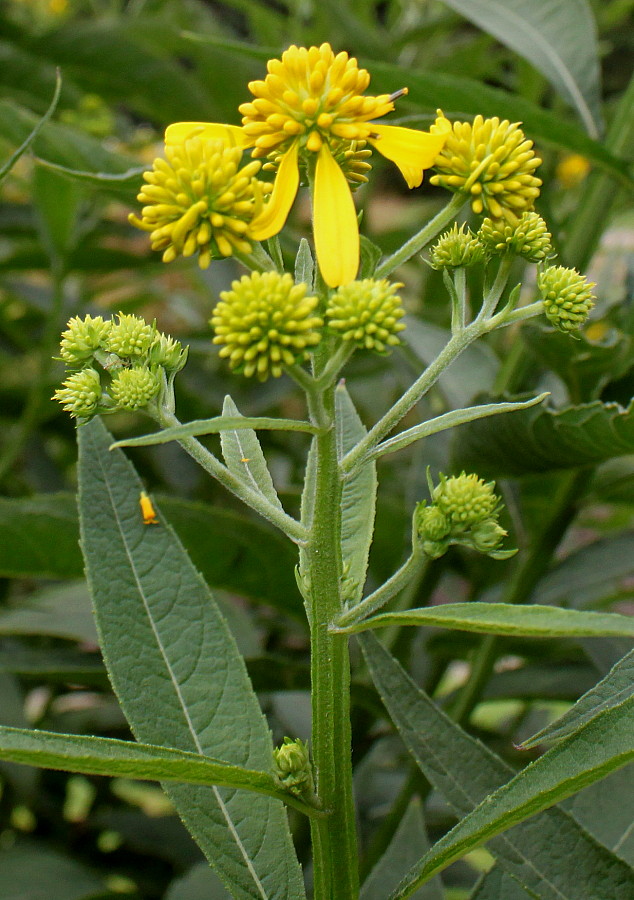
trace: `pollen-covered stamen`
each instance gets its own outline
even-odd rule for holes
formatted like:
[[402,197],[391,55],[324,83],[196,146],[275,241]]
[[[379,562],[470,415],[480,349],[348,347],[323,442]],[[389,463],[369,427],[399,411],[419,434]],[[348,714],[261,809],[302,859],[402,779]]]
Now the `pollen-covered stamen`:
[[297,138],[309,152],[318,153],[324,143],[331,144],[332,138],[349,141],[362,141],[372,132],[368,122],[393,110],[395,99],[407,92],[405,88],[392,95],[362,96],[371,81],[367,70],[358,68],[357,60],[343,51],[335,55],[329,44],[325,43],[319,47],[301,48],[292,45],[280,58],[269,61],[267,75],[264,80],[250,82],[249,88],[255,99],[240,106],[244,130],[254,142],[253,156],[258,157],[267,156],[273,148],[282,152]]
[[166,146],[166,160],[157,158],[151,171],[144,173],[145,184],[137,198],[144,205],[140,219],[130,215],[131,224],[150,232],[153,250],[163,251],[163,261],[170,262],[180,255],[188,257],[198,253],[200,268],[206,268],[213,257],[227,257],[236,252],[250,253],[249,227],[252,220],[262,209],[264,196],[271,190],[271,186],[256,179],[261,163],[252,161],[240,169],[242,148],[229,146],[222,140],[209,140],[195,136],[183,142]]

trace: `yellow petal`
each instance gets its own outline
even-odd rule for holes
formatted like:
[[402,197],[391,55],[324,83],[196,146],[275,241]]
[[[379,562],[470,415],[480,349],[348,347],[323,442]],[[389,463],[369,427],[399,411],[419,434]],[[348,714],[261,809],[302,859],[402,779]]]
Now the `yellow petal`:
[[450,128],[446,129],[441,125],[448,120],[437,120],[435,133],[424,132],[403,127],[384,125],[372,123],[372,130],[379,138],[370,137],[369,141],[382,155],[396,164],[410,188],[418,187],[422,182],[424,169],[431,167],[445,144]]
[[256,240],[265,240],[277,234],[285,223],[299,187],[298,142],[294,142],[281,159],[271,195],[262,212],[252,220],[249,232],[250,237]]
[[327,144],[324,144],[319,152],[316,166],[313,205],[315,246],[318,263],[324,280],[329,287],[337,287],[353,281],[356,277],[359,264],[359,234],[357,216],[350,188],[343,172],[333,157]]
[[180,144],[193,137],[202,137],[206,139],[221,139],[231,146],[246,147],[252,143],[241,127],[218,123],[184,122],[169,125],[165,133],[165,145],[171,145]]

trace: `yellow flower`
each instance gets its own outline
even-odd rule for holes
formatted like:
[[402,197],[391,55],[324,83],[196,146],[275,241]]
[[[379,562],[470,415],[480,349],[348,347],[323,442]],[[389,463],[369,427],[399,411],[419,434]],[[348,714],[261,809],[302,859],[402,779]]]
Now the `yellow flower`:
[[357,217],[349,182],[358,182],[359,167],[345,162],[351,150],[353,158],[365,141],[398,166],[410,189],[422,184],[423,170],[430,167],[441,150],[451,129],[449,122],[441,115],[429,132],[374,123],[374,119],[382,117],[394,109],[394,101],[408,91],[404,89],[391,95],[363,96],[370,82],[370,74],[345,52],[335,53],[327,42],[318,47],[290,47],[277,59],[268,61],[268,73],[264,79],[248,84],[254,99],[241,105],[243,127],[198,123],[178,123],[167,128],[166,141],[168,146],[196,135],[207,139],[232,137],[238,147],[251,148],[253,157],[268,157],[276,162],[277,170],[273,191],[267,204],[251,224],[251,235],[258,240],[264,240],[278,233],[284,225],[300,184],[300,162],[306,165],[313,187],[313,223],[316,253],[324,280],[332,288],[355,280],[359,263],[359,237]]

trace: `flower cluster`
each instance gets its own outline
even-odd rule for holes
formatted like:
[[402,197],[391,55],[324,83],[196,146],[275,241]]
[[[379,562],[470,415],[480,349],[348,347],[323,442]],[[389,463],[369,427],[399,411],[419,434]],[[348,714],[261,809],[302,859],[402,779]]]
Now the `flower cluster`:
[[404,314],[401,298],[396,292],[403,285],[385,280],[363,279],[341,287],[330,296],[325,314],[330,329],[338,333],[342,339],[362,348],[374,350],[380,353],[386,352],[390,347],[400,344],[397,334],[406,327],[400,320]]
[[170,386],[176,373],[185,365],[187,353],[178,342],[158,331],[155,324],[149,325],[139,317],[121,313],[116,321],[90,316],[72,318],[62,336],[59,355],[71,372],[54,396],[74,418],[89,418],[99,413],[109,413],[120,409],[135,410],[146,407],[158,397],[164,385]]
[[495,220],[485,217],[478,232],[478,239],[489,255],[503,255],[509,252],[522,257],[528,261],[536,263],[544,260],[553,254],[551,235],[544,220],[535,211],[528,211],[523,213],[518,222],[514,226],[505,221]]
[[430,254],[432,266],[437,269],[443,269],[464,268],[476,265],[484,261],[485,257],[485,251],[477,236],[467,227],[463,224],[459,229],[456,222],[453,227],[443,234],[431,249]]
[[552,325],[562,332],[576,331],[585,321],[594,305],[595,298],[591,289],[596,286],[575,270],[561,266],[554,266],[543,270],[538,276],[537,285],[543,301],[545,314]]
[[500,510],[500,502],[494,491],[494,483],[485,483],[477,475],[463,473],[458,476],[447,477],[441,474],[439,484],[434,487],[430,480],[431,505],[424,501],[417,505],[414,515],[414,534],[421,543],[423,551],[431,558],[437,558],[443,555],[451,544],[458,544],[469,547],[497,559],[503,559],[517,552],[500,550],[500,544],[507,533],[499,524],[497,520]]
[[515,225],[523,211],[532,209],[535,199],[539,196],[541,181],[534,173],[542,161],[535,154],[532,141],[526,139],[518,124],[497,118],[485,118],[478,114],[472,122],[454,122],[443,148],[434,164],[436,174],[431,177],[431,183],[470,196],[473,211],[477,214],[488,214],[493,220],[503,220]]
[[285,737],[281,746],[274,749],[274,759],[275,773],[278,780],[287,791],[303,799],[310,801],[314,799],[314,782],[312,768],[307,744],[299,739],[293,739],[289,737]]

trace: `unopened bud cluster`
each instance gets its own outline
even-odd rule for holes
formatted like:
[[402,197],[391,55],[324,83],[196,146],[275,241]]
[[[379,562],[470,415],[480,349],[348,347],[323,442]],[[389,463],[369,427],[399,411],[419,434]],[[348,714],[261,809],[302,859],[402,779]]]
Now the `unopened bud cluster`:
[[61,339],[60,356],[71,372],[53,397],[75,418],[90,418],[96,414],[112,412],[120,409],[135,410],[147,407],[158,395],[164,382],[171,380],[186,362],[187,353],[178,342],[158,331],[155,324],[150,325],[137,316],[120,313],[116,320],[105,320],[100,316],[73,317]]
[[593,283],[588,282],[587,278],[575,270],[561,266],[554,266],[541,271],[538,276],[537,285],[543,301],[545,314],[552,325],[562,332],[568,332],[576,330],[585,322],[594,304],[595,297],[592,293]]
[[441,474],[439,484],[434,487],[430,482],[431,502],[423,501],[417,505],[414,515],[414,530],[416,538],[420,541],[424,552],[431,558],[437,558],[443,555],[452,544],[461,544],[498,559],[506,558],[516,551],[505,551],[498,549],[507,533],[497,521],[500,509],[499,498],[495,495],[493,482],[486,483],[476,475],[463,473],[458,476],[447,477]]
[[384,279],[380,280],[364,279],[342,286],[330,296],[326,311],[326,316],[329,328],[339,334],[344,340],[352,343],[361,348],[373,350],[380,353],[386,352],[389,348],[400,344],[400,340],[396,335],[406,327],[400,320],[404,314],[401,298],[397,293],[402,284],[391,283]]
[[431,262],[434,268],[439,269],[467,268],[483,262],[485,258],[485,251],[477,236],[464,224],[459,229],[456,222],[453,227],[441,235],[437,242],[431,249]]
[[287,791],[305,800],[310,801],[314,799],[314,784],[312,767],[307,744],[299,739],[285,737],[281,746],[274,749],[274,759],[275,773],[278,780]]
[[530,262],[539,263],[553,254],[551,235],[544,220],[534,210],[523,213],[517,224],[512,225],[507,222],[485,218],[478,232],[478,239],[488,255],[503,255],[509,252],[522,257]]

